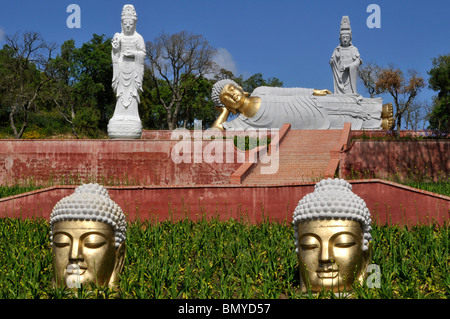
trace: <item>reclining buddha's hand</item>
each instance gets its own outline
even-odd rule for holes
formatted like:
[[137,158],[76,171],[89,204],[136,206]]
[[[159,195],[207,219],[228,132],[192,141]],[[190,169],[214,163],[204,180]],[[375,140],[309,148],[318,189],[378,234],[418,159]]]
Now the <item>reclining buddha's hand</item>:
[[324,96],[328,94],[332,94],[332,92],[327,89],[317,90],[319,89],[314,89],[313,95],[316,96]]
[[220,113],[218,117],[215,121],[212,126],[212,128],[217,128],[221,130],[224,130],[222,123],[226,122],[227,119],[230,112],[227,108],[219,106],[215,106],[215,109]]
[[226,108],[221,106],[215,106],[215,109],[220,113],[224,113],[226,110]]

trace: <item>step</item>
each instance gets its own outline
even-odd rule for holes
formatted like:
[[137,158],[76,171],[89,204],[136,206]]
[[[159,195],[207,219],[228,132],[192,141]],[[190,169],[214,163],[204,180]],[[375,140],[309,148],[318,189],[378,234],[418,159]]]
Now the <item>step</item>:
[[269,167],[274,163],[256,163],[252,170],[243,180],[242,184],[273,184],[301,182],[318,180],[324,176],[331,159],[331,151],[336,149],[339,144],[341,138],[342,130],[290,130],[279,145],[279,157],[278,170],[273,174],[261,174],[261,167]]

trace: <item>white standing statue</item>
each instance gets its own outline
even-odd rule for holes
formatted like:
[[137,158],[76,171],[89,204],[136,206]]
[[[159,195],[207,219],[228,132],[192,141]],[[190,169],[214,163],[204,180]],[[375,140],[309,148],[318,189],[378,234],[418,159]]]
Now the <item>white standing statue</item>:
[[144,69],[145,51],[145,44],[143,38],[136,30],[137,15],[133,5],[124,5],[121,16],[122,32],[115,34],[112,40],[112,50],[113,74],[112,87],[115,92],[117,100],[114,113],[108,124],[108,134],[111,139],[140,139],[142,131],[142,126],[138,110],[138,105],[140,101],[140,92],[142,92],[142,85]]
[[358,68],[362,63],[358,49],[352,45],[352,33],[348,16],[343,16],[342,18],[340,32],[340,44],[334,51],[330,60],[330,64],[332,69],[334,82],[334,94],[357,94],[357,72]]

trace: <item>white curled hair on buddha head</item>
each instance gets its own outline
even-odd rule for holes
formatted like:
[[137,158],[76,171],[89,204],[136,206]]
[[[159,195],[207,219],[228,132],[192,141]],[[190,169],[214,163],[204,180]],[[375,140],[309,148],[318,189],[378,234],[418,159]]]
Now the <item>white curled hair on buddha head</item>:
[[239,88],[241,87],[239,84],[234,81],[230,79],[224,79],[219,81],[214,84],[212,89],[211,98],[215,106],[225,107],[225,106],[220,100],[220,95],[225,86],[229,84],[233,84],[235,86]]
[[363,233],[363,251],[367,250],[372,239],[370,232],[371,228],[371,219],[370,212],[365,203],[360,197],[352,192],[352,186],[346,181],[342,179],[332,179],[328,178],[316,183],[314,192],[308,194],[300,200],[293,214],[293,221],[296,251],[298,254],[298,229],[297,224],[300,222],[315,220],[329,220],[333,219],[350,220],[358,221],[361,225]]
[[98,221],[109,225],[113,228],[115,235],[115,247],[117,248],[126,238],[126,217],[122,210],[110,197],[106,189],[102,186],[98,184],[84,184],[77,187],[72,195],[62,198],[54,207],[50,216],[50,240],[53,241],[53,228],[54,224],[63,221]]

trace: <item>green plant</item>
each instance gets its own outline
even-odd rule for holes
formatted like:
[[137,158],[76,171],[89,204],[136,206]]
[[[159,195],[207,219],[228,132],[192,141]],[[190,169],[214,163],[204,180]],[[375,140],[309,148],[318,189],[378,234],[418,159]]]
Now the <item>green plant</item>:
[[[120,276],[119,290],[115,291],[93,285],[77,290],[52,287],[51,248],[49,238],[49,223],[42,219],[21,219],[1,218],[0,226],[0,298],[52,298],[98,298],[102,299],[121,298],[289,298],[337,298],[334,294],[326,291],[302,295],[299,291],[299,278],[292,226],[287,223],[275,223],[267,221],[251,225],[244,220],[203,219],[196,221],[185,219],[177,221],[170,220],[162,221],[137,220],[129,222],[127,236],[127,254],[125,267]],[[370,288],[365,284],[355,284],[354,292],[344,298],[448,298],[450,294],[449,264],[450,225],[420,225],[409,229],[397,226],[374,226],[372,231],[373,241],[373,263],[379,265],[381,270],[381,288]]]

